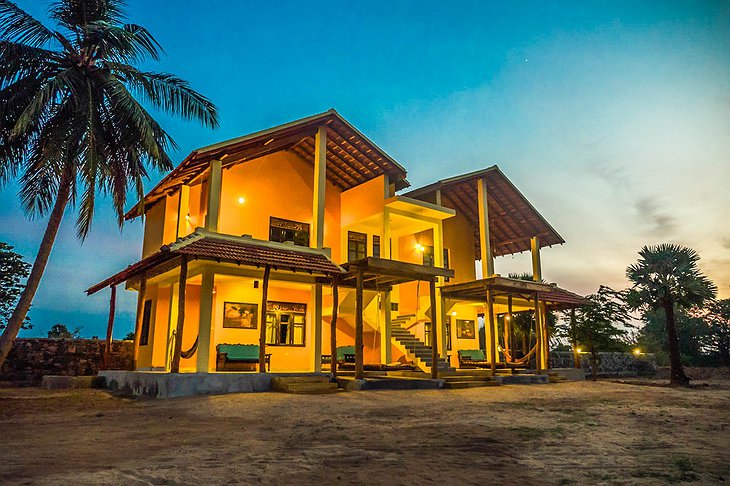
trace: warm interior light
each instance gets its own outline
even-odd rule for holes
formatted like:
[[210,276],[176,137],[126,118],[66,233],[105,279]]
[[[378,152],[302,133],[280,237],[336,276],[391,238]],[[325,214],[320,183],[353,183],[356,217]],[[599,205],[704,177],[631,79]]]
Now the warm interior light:
[[185,217],[186,221],[190,221],[190,214],[187,214]]
[[243,197],[239,197],[238,199],[238,203],[240,204],[244,204],[245,202],[245,198]]
[[425,248],[422,244],[418,243],[416,243],[415,247],[417,251],[422,252],[424,252]]
[[457,314],[456,310],[455,312],[454,310],[451,314],[452,316],[456,316]]
[[510,315],[505,315],[504,318],[506,320],[510,320]]

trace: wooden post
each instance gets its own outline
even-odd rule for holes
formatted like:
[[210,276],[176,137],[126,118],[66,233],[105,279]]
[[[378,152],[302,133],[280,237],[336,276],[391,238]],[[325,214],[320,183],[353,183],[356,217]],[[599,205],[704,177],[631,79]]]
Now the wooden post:
[[575,307],[571,311],[570,319],[571,339],[572,350],[573,350],[574,366],[577,370],[581,368],[580,355],[578,351],[577,343],[575,339]]
[[513,362],[516,358],[515,345],[514,340],[512,320],[512,312],[513,304],[511,294],[508,297],[508,307],[507,318],[505,324],[505,348],[511,355]]
[[336,383],[337,373],[337,339],[336,335],[337,329],[338,307],[338,282],[333,278],[332,285],[332,291],[333,303],[332,316],[330,329],[331,337],[330,335],[331,369],[331,381]]
[[541,262],[540,251],[539,238],[535,236],[531,238],[530,242],[531,244],[532,270],[533,270],[533,281],[540,282],[542,281]]
[[268,289],[271,267],[267,264],[265,267],[262,285],[262,295],[260,317],[259,357],[259,372],[262,373],[266,372],[266,364],[265,359],[266,349],[266,329],[267,325],[266,321],[267,313],[267,309]]
[[110,298],[109,313],[107,330],[106,339],[106,345],[103,358],[104,368],[108,370],[108,366],[109,356],[111,351],[111,347],[113,338],[113,329],[115,316],[116,294],[116,285],[110,286],[111,292]]
[[363,379],[364,375],[363,358],[364,347],[363,342],[363,273],[362,269],[358,269],[356,279],[356,287],[355,334],[355,350],[356,354],[355,359],[355,379]]
[[550,369],[550,354],[549,335],[547,321],[548,316],[547,311],[547,307],[544,301],[541,307],[542,328],[541,332],[543,337],[543,354],[544,360],[543,362],[545,371]]
[[430,300],[431,310],[431,334],[432,356],[431,376],[433,380],[438,378],[438,363],[439,357],[438,342],[439,328],[438,324],[439,318],[436,305],[436,279],[432,278],[429,283]]
[[482,278],[487,278],[494,274],[494,263],[491,245],[488,208],[487,183],[486,178],[482,178],[478,180],[478,212],[479,224],[480,246],[481,258]]
[[185,309],[186,286],[187,274],[187,267],[188,263],[186,254],[181,257],[181,258],[178,288],[178,305],[177,324],[175,338],[173,357],[171,365],[171,372],[175,373],[179,373],[182,348],[182,343],[184,327]]
[[326,183],[326,163],[327,141],[327,129],[325,125],[318,127],[315,137],[314,172],[313,195],[313,225],[312,223],[313,237],[311,246],[315,248],[322,248],[324,245],[324,221],[325,205]]
[[541,314],[539,302],[539,295],[536,293],[534,297],[535,301],[534,306],[534,313],[536,336],[536,351],[535,355],[536,363],[536,371],[538,374],[542,372],[542,333]]
[[138,359],[140,342],[140,338],[143,315],[144,303],[146,291],[146,275],[142,273],[138,295],[137,309],[134,340],[133,357],[133,369],[137,371],[138,363]]
[[391,290],[384,292],[384,297],[382,301],[383,326],[381,344],[385,348],[381,350],[381,358],[384,364],[389,364],[392,360],[392,353],[391,348],[392,344],[391,323]]
[[496,374],[497,348],[496,342],[497,338],[497,335],[495,331],[495,325],[493,303],[493,298],[492,289],[487,289],[487,307],[486,311],[488,315],[488,320],[485,320],[485,325],[489,324],[489,337],[490,341],[489,345],[490,349],[490,368],[493,375]]

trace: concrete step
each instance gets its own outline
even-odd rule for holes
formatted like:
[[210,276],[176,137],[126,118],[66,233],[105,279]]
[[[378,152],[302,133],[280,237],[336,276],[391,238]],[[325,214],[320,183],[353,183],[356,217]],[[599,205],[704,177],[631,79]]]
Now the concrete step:
[[335,393],[339,391],[338,383],[320,383],[294,382],[281,385],[277,388],[278,392],[297,394],[324,394]]
[[460,389],[482,387],[499,386],[499,383],[492,381],[483,381],[446,381],[444,384],[444,388],[453,389]]

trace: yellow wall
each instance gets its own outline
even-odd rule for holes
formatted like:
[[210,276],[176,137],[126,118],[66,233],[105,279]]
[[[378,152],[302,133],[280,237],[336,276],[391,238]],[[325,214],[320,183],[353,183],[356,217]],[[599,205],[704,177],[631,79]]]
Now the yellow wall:
[[[290,152],[278,152],[273,154],[243,163],[223,171],[221,199],[221,212],[219,222],[219,232],[238,236],[249,234],[256,239],[269,240],[270,217],[276,217],[310,224],[311,232],[313,201],[313,183],[314,175],[313,166]],[[340,190],[328,181],[326,185],[325,207],[324,246],[332,248],[334,259],[339,259],[340,207]],[[246,201],[242,204],[238,202],[241,196]],[[315,237],[310,233],[310,242]]]
[[[216,293],[213,313],[214,325],[212,348],[221,343],[234,344],[259,344],[261,325],[260,319],[261,289],[261,279],[257,290],[253,285],[256,279],[240,277],[233,280],[229,278],[215,284]],[[314,316],[313,301],[311,287],[307,285],[299,285],[295,288],[290,288],[292,284],[287,283],[283,285],[271,279],[268,291],[268,301],[275,301],[307,304],[305,331],[305,346],[278,346],[270,345],[266,346],[266,352],[272,354],[271,361],[271,371],[312,371],[314,366],[313,342],[314,338],[313,321]],[[237,329],[223,328],[223,314],[225,302],[238,302],[258,304],[258,319],[257,329]]]
[[166,204],[164,199],[156,202],[149,208],[145,214],[144,234],[142,256],[143,258],[156,252],[163,244],[163,237],[164,229]]
[[342,193],[342,226],[345,227],[361,221],[372,216],[381,215],[384,211],[385,185],[385,179],[383,175],[357,186]]
[[455,277],[451,279],[449,283],[457,283],[474,280],[475,278],[475,250],[473,234],[473,228],[465,216],[458,212],[455,216],[443,221],[443,234],[444,248],[449,250],[450,261],[448,266],[455,271]]

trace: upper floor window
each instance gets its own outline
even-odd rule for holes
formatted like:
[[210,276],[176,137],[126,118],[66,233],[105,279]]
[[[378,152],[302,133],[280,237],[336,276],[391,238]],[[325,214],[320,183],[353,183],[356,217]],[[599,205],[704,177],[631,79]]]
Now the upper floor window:
[[[449,250],[445,248],[443,251],[443,267],[446,269],[450,269],[450,265]],[[448,282],[450,281],[450,277],[445,277],[444,281]]]
[[434,246],[427,246],[423,245],[423,265],[432,267],[435,266],[434,253]]
[[367,241],[367,235],[363,233],[348,231],[348,262],[350,262],[362,259],[366,257]]
[[373,249],[372,256],[378,258],[380,258],[381,254],[380,241],[380,236],[378,235],[373,235]]
[[309,224],[272,217],[270,219],[270,233],[269,240],[276,242],[293,242],[295,245],[308,247],[310,235],[309,228]]

